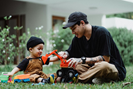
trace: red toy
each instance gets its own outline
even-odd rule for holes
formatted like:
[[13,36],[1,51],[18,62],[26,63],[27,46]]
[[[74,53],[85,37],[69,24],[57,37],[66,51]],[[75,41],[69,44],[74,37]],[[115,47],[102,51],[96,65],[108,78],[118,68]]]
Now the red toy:
[[[62,68],[58,70],[57,69],[57,73],[58,77],[62,77],[61,82],[69,82],[71,78],[72,79],[77,73],[77,71],[72,68],[68,67],[69,63],[68,61],[67,63],[67,60],[62,58],[59,54],[58,56],[57,50],[52,51],[51,53],[47,54],[44,56],[42,56],[42,59],[45,64],[49,56],[53,54],[57,56],[61,61],[60,67]],[[72,66],[75,67],[75,65]]]
[[[42,56],[42,59],[45,64],[49,56],[53,54],[57,56],[61,61],[60,67],[63,68],[68,68],[69,61],[68,63],[67,60],[62,58],[59,54],[58,56],[57,50],[52,51],[51,53],[47,54],[44,56]],[[73,67],[74,67],[74,66],[73,65]]]

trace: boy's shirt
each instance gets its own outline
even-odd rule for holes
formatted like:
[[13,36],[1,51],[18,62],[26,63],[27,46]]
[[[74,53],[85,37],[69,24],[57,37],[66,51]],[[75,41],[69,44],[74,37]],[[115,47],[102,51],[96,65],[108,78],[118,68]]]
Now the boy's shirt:
[[[33,60],[33,58],[27,58],[29,59],[26,58],[22,60],[22,63],[21,61],[17,67],[21,70],[19,71],[25,71],[28,65],[30,60]],[[45,64],[44,63],[42,59],[40,58],[36,59],[37,60],[38,60],[42,62],[42,65],[40,66],[47,64],[46,65],[50,64],[49,63],[49,59],[51,58],[48,58]],[[35,64],[36,64],[36,63],[35,62]],[[35,60],[35,59],[34,59],[34,60]]]

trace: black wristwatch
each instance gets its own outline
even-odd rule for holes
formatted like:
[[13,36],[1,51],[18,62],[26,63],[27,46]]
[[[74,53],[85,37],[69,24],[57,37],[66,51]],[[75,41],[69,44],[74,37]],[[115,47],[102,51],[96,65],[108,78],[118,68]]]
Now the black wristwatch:
[[83,64],[87,63],[86,62],[86,57],[81,57],[82,63]]

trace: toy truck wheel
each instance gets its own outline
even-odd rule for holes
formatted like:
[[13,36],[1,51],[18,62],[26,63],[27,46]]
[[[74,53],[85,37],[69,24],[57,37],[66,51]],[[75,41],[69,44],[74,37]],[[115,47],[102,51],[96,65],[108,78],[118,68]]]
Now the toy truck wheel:
[[63,78],[65,77],[61,78],[61,83],[64,83],[65,82],[65,78]]
[[69,70],[67,74],[69,78],[73,78],[75,76],[75,72],[73,70]]
[[57,75],[58,77],[62,77],[64,74],[64,72],[60,69],[58,70],[57,71]]

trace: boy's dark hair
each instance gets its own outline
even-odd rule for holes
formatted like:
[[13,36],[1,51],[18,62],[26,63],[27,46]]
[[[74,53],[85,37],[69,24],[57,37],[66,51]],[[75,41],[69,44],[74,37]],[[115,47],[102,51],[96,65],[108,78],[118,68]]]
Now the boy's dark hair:
[[39,44],[44,44],[43,40],[40,38],[34,36],[30,37],[30,38],[27,43],[27,50],[29,51],[30,46],[31,48]]

